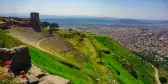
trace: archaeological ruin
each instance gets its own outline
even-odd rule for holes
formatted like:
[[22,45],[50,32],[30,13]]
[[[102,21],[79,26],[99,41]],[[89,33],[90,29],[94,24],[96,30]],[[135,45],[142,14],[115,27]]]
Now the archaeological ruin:
[[6,27],[6,26],[10,27],[9,26],[24,27],[29,27],[34,28],[32,29],[36,32],[41,32],[40,23],[39,13],[32,12],[30,15],[30,18],[25,18],[11,17],[2,17],[1,20],[5,23],[1,24],[0,25],[0,29],[2,29]]
[[31,25],[33,29],[37,32],[41,32],[40,24],[39,13],[32,12],[30,15],[31,19]]
[[13,49],[4,48],[0,48],[0,59],[2,64],[9,62],[10,62],[10,67],[9,67],[15,75],[19,75],[21,71],[25,71],[23,72],[27,73],[31,67],[31,57],[29,53],[28,47],[24,46],[18,46],[20,47],[11,48]]

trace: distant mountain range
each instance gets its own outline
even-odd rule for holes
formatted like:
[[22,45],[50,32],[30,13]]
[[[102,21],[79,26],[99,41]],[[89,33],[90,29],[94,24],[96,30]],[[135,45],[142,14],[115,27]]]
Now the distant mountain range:
[[[140,25],[155,24],[168,24],[168,20],[150,20],[134,19],[128,19],[118,18],[104,17],[100,17],[84,16],[64,16],[48,15],[40,15],[40,17],[41,21],[56,22],[62,26],[82,26],[97,25],[105,25],[120,24],[130,24],[128,25],[133,24],[133,25],[136,24]],[[15,17],[28,18],[30,17],[29,14],[21,14],[17,13],[19,14],[13,13],[0,13],[0,16],[11,16]]]

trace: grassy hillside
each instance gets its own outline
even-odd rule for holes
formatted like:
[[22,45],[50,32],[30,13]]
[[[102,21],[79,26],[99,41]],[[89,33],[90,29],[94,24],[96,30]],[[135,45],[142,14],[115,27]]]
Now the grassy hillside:
[[138,76],[138,78],[137,79],[142,81],[143,83],[148,84],[154,83],[154,79],[153,68],[149,63],[145,61],[141,58],[140,58],[127,49],[123,47],[123,46],[119,44],[115,41],[109,38],[104,37],[100,36],[95,36],[96,40],[97,40],[102,44],[108,48],[113,52],[115,53],[115,55],[116,61],[117,59],[119,63],[120,61],[120,64],[124,65],[125,64],[132,64],[133,68],[136,72]]
[[[72,64],[68,63],[60,58],[61,57],[55,54],[62,55],[57,52],[53,55],[50,54],[42,51],[32,46],[26,44],[29,48],[31,57],[32,59],[32,63],[44,70],[54,75],[57,75],[65,78],[70,80],[73,84],[112,84],[110,83],[118,84],[116,83],[123,84],[155,84],[153,68],[152,65],[135,55],[130,51],[119,44],[113,40],[109,38],[101,36],[89,34],[89,33],[75,31],[61,30],[54,33],[58,35],[66,42],[77,51],[73,52],[73,51],[69,52],[61,52],[63,54],[72,55],[77,52],[80,53],[78,56],[74,56],[74,59],[81,60],[84,58],[81,58],[80,54],[83,54],[86,58],[87,59],[83,62],[85,63],[81,62],[82,63],[82,67],[77,67]],[[19,45],[24,44],[16,39],[7,35],[3,32],[0,32],[0,42],[5,39],[5,46],[9,48],[14,46],[18,46]],[[68,34],[68,38],[64,36]],[[78,62],[80,65],[80,61]]]
[[[125,48],[124,47],[113,40],[109,38],[101,36],[89,34],[84,32],[80,32],[80,34],[76,31],[69,31],[61,30],[55,33],[58,34],[63,37],[65,41],[69,42],[73,46],[77,49],[84,53],[85,55],[89,56],[88,59],[92,60],[93,68],[98,67],[95,69],[99,70],[96,72],[102,72],[102,74],[100,74],[100,79],[101,81],[101,76],[103,80],[104,78],[102,77],[107,77],[108,75],[109,74],[105,74],[103,71],[107,71],[107,73],[111,73],[114,75],[111,75],[113,79],[118,81],[120,83],[126,83],[130,84],[139,83],[143,83],[148,84],[155,83],[153,71],[154,71],[152,65],[135,55],[132,52]],[[110,51],[112,53],[110,54],[105,54],[101,52],[101,56],[103,60],[103,64],[100,64],[99,61],[99,52],[98,51],[102,50]],[[86,35],[81,42],[80,42],[82,34],[84,34]],[[66,35],[71,35],[71,38],[64,38],[65,36]],[[129,73],[130,69],[132,69],[132,72]],[[98,69],[99,68],[103,69],[102,71]],[[133,73],[132,74],[132,75],[129,74]],[[135,76],[132,76],[133,75]]]
[[[57,57],[50,54],[42,51],[32,46],[26,44],[29,48],[30,54],[32,59],[32,63],[44,70],[45,70],[50,73],[54,75],[57,75],[68,79],[72,81],[71,82],[75,84],[79,84],[84,83],[82,84],[90,83],[94,83],[91,78],[86,74],[88,73],[83,73],[83,72],[75,68],[71,67],[71,65],[69,64],[67,64],[62,61],[58,58]],[[14,38],[7,35],[4,31],[0,31],[0,41],[1,43],[3,39],[5,42],[5,47],[9,48],[18,46],[24,44],[20,41]]]

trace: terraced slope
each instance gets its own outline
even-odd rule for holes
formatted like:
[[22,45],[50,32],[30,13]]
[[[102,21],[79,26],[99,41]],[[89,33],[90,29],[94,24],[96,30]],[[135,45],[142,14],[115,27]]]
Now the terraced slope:
[[28,43],[32,45],[36,45],[36,44],[38,41],[47,37],[49,37],[48,33],[43,33],[45,32],[40,33],[42,32],[38,33],[40,32],[35,32],[32,28],[28,27],[11,27],[13,28],[9,29],[9,34],[13,36],[22,40],[23,41]]
[[[28,45],[30,50],[30,53],[32,57],[32,62],[37,66],[47,71],[52,74],[61,76],[65,78],[70,80],[73,84],[156,84],[156,82],[154,72],[154,67],[149,63],[143,60],[124,47],[119,44],[115,41],[109,38],[101,36],[91,34],[83,32],[73,31],[64,30],[60,30],[60,31],[55,32],[55,37],[46,38],[38,42],[39,47],[51,52],[52,54],[42,51],[37,48],[37,44],[36,46],[32,46]],[[21,40],[23,39],[15,37],[18,39]],[[59,35],[59,39],[58,40],[57,35]],[[60,52],[62,51],[67,51],[65,52]],[[28,41],[27,44],[29,44]]]
[[62,59],[66,60],[68,62],[72,63],[74,65],[78,66],[79,68],[83,65],[79,65],[86,61],[86,59],[85,55],[76,49],[71,46],[61,38],[58,36],[53,36],[55,37],[51,37],[43,39],[39,41],[38,41],[37,45],[41,48],[42,48],[52,53],[53,54],[57,55],[58,56]]
[[[48,33],[46,32],[35,32],[32,28],[24,27],[12,27],[9,31],[9,35],[10,35],[22,41],[23,41],[23,42],[43,50],[55,55],[59,56],[60,58],[64,60],[68,63],[70,63],[79,68],[83,66],[84,66],[83,62],[87,60],[86,59],[85,55],[72,47],[66,42],[58,36],[50,37]],[[79,59],[79,57],[81,58],[83,59]]]

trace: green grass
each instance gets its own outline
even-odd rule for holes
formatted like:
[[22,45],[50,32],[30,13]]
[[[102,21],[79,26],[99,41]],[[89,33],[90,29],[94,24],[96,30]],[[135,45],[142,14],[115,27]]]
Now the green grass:
[[32,57],[32,63],[36,65],[42,69],[45,70],[50,73],[56,75],[69,79],[73,82],[71,83],[78,84],[78,82],[86,84],[88,82],[90,82],[91,84],[92,80],[88,80],[87,78],[88,78],[87,74],[82,73],[76,69],[69,67],[61,63],[60,62],[56,57],[42,51],[35,48],[31,46],[29,46],[30,54]]
[[148,84],[154,84],[155,82],[154,77],[153,68],[151,64],[145,61],[144,63],[141,62],[141,58],[140,58],[132,53],[132,52],[127,49],[121,45],[119,44],[115,41],[107,37],[99,36],[95,36],[95,37],[97,40],[98,41],[105,46],[115,53],[118,60],[121,60],[122,63],[122,59],[127,60],[128,63],[129,61],[129,64],[133,64],[133,67],[136,71],[138,75],[139,81],[140,79],[143,83]]
[[[79,69],[72,67],[71,67],[61,62],[65,62],[56,55],[52,55],[46,52],[44,52],[32,46],[26,44],[29,48],[29,52],[31,56],[32,63],[34,64],[40,68],[54,75],[60,76],[69,80],[74,84],[109,84],[113,83],[126,84],[155,84],[153,69],[153,67],[149,63],[145,61],[145,63],[141,63],[141,58],[140,58],[124,47],[113,40],[112,39],[101,36],[93,35],[88,34],[84,32],[80,32],[87,35],[87,38],[84,38],[83,41],[79,42],[81,36],[75,35],[71,38],[62,38],[70,45],[81,53],[85,55],[87,59],[82,67]],[[21,45],[24,44],[18,40],[14,38],[9,36],[3,32],[1,30],[0,35],[0,41],[5,40],[5,43],[8,48]],[[127,63],[132,64],[134,69],[138,75],[138,79],[134,78],[122,65],[123,63]],[[99,62],[100,61],[99,56],[100,54],[96,51],[98,50],[107,50],[111,52],[110,54],[101,53],[101,54],[103,62],[101,65]],[[56,32],[61,36],[68,33],[69,34],[73,34],[74,32],[75,31],[69,31],[61,30]]]
[[7,33],[7,31],[4,31],[0,30],[0,42],[1,44],[3,40],[5,44],[6,49],[7,48],[16,47],[23,44],[24,43],[22,43],[18,40],[14,38],[9,36],[5,33]]
[[[83,84],[92,83],[90,84],[94,83],[94,82],[91,77],[90,77],[88,73],[92,72],[92,71],[88,69],[89,70],[85,69],[82,71],[81,69],[81,71],[77,69],[69,67],[68,65],[63,64],[59,58],[57,58],[57,56],[52,55],[48,53],[42,51],[32,46],[25,44],[18,40],[5,34],[5,32],[1,31],[0,34],[0,41],[4,40],[7,41],[6,43],[5,41],[5,46],[8,48],[10,48],[18,46],[23,44],[28,46],[29,48],[29,52],[31,56],[31,60],[33,64],[34,64],[40,68],[50,73],[51,74],[63,77],[70,80],[73,84]],[[12,44],[17,44],[15,45],[10,45]],[[11,41],[10,43],[7,42]]]
[[0,20],[0,24],[3,24],[3,21]]
[[[45,70],[51,74],[63,77],[70,80],[73,84],[80,84],[93,83],[92,79],[86,74],[88,73],[82,73],[84,72],[70,67],[64,64],[62,64],[60,59],[55,56],[52,55],[48,53],[42,51],[32,46],[26,44],[29,48],[29,52],[31,56],[31,60],[33,64],[34,64],[40,68],[44,70]],[[1,31],[0,34],[0,41],[5,40],[5,46],[8,48],[16,47],[17,46],[24,44],[20,41],[12,37],[11,37],[4,33],[6,32]],[[17,44],[15,45],[10,45],[12,44]],[[9,42],[10,40],[10,44]]]
[[[111,78],[116,79],[120,79],[120,82],[127,84],[133,84],[137,83],[142,84],[140,83],[150,84],[155,82],[153,72],[153,68],[150,64],[146,62],[142,64],[141,59],[142,58],[140,58],[132,53],[132,52],[125,48],[121,45],[109,38],[106,38],[102,36],[95,36],[95,39],[91,39],[93,42],[93,44],[88,41],[88,38],[85,38],[83,42],[79,43],[82,45],[75,46],[78,44],[79,40],[80,37],[76,35],[72,38],[65,38],[64,40],[68,41],[69,42],[75,47],[79,50],[83,51],[83,53],[87,54],[93,52],[97,52],[94,49],[93,45],[94,45],[98,48],[96,49],[106,49],[106,48],[110,50],[113,54],[103,56],[104,62],[106,67],[107,67],[114,73],[120,72],[120,75],[115,75]],[[136,72],[138,76],[138,79],[136,79],[131,75],[127,72],[127,70],[122,67],[122,63],[119,62],[123,62],[123,60],[126,60],[129,64],[133,64],[133,67]],[[69,31],[59,31],[60,36],[64,36],[62,35],[69,33],[73,34],[76,31],[67,32]],[[96,58],[90,58],[96,61],[96,62],[91,62],[96,65],[92,66],[95,67],[103,68],[105,66],[100,66],[95,63],[98,62]],[[103,74],[103,71],[99,70],[97,71],[101,71]],[[94,40],[96,39],[97,41]],[[86,48],[88,49],[83,49]],[[120,60],[122,61],[117,61]],[[92,37],[91,35],[90,37]],[[91,56],[93,57],[93,55]],[[83,47],[84,46],[86,47]]]

